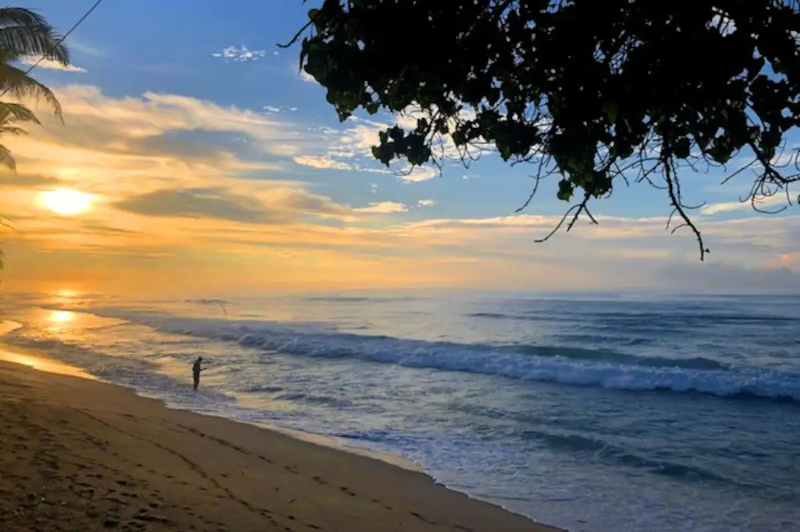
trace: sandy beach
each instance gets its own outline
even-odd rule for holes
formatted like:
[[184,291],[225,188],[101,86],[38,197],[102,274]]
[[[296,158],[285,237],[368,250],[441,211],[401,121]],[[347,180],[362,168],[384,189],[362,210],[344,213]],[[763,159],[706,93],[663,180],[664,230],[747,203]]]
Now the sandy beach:
[[0,529],[6,532],[122,530],[279,531],[431,531],[490,532],[519,531],[542,532],[557,530],[441,487],[427,476],[374,459],[299,440],[280,433],[245,424],[166,408],[161,402],[136,396],[131,390],[85,378],[47,372],[69,373],[57,364],[33,363],[37,359],[18,352],[16,363],[0,362]]

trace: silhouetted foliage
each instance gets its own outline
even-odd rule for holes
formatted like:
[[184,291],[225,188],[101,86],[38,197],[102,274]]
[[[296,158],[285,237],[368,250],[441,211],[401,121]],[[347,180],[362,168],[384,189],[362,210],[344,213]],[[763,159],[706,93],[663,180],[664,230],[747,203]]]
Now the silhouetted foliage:
[[[7,7],[0,9],[0,99],[10,97],[16,100],[26,98],[43,99],[54,109],[57,115],[61,116],[61,108],[53,92],[47,87],[30,76],[30,69],[22,69],[12,63],[28,57],[55,61],[63,65],[69,65],[69,54],[60,37],[42,16],[30,10],[22,8]],[[7,134],[19,135],[25,132],[15,124],[21,122],[38,122],[33,112],[23,104],[0,101],[0,135]],[[11,169],[15,169],[15,162],[9,150],[0,144],[0,162]]]
[[401,112],[417,109],[416,128],[405,129],[397,125],[384,131],[372,154],[387,166],[395,158],[405,158],[412,166],[432,163],[441,166],[445,145],[455,146],[466,164],[490,149],[508,162],[535,164],[534,196],[541,178],[557,175],[559,200],[574,201],[558,228],[569,219],[568,230],[583,213],[591,218],[589,200],[609,195],[620,182],[645,182],[664,189],[680,227],[688,226],[698,238],[701,260],[706,250],[699,232],[686,212],[691,207],[683,204],[678,170],[688,168],[699,171],[728,163],[739,154],[752,156],[752,161],[729,174],[728,179],[749,169],[754,172],[753,188],[747,197],[756,209],[761,198],[789,192],[789,185],[800,179],[797,152],[785,153],[785,134],[800,123],[800,52],[800,2],[781,0],[696,0],[689,2],[642,0],[324,0],[308,12],[309,21],[287,46],[302,38],[301,67],[327,89],[327,97],[343,121],[356,110]]
[[[6,7],[0,9],[0,137],[7,135],[20,135],[26,132],[17,124],[27,122],[40,123],[32,110],[17,102],[23,98],[42,99],[50,105],[59,117],[61,116],[60,104],[51,90],[30,76],[32,68],[22,69],[13,64],[25,58],[42,59],[55,61],[65,66],[69,64],[69,54],[60,37],[41,15],[24,8]],[[16,170],[16,162],[10,150],[4,145],[0,143],[0,163],[13,171]],[[2,269],[5,257],[0,249],[0,269]],[[8,226],[7,222],[0,216],[0,224]],[[3,101],[9,97],[17,101],[13,102]]]

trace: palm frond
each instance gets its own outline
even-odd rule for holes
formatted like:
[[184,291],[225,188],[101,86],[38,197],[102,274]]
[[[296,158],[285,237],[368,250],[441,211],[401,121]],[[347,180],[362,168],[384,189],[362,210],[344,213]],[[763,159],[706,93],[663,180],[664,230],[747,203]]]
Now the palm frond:
[[6,134],[15,135],[19,136],[20,135],[24,135],[28,133],[25,129],[15,126],[0,126],[0,135]]
[[9,149],[4,146],[5,145],[0,144],[0,164],[4,165],[12,171],[16,171],[16,162]]
[[69,54],[65,45],[61,43],[61,36],[56,33],[52,27],[46,24],[32,26],[13,26],[0,28],[0,48],[4,49],[9,55],[17,57],[30,56],[41,57],[58,62],[63,65],[69,65]]
[[6,7],[4,8],[0,8],[0,27],[5,27],[14,25],[21,26],[25,26],[46,25],[47,23],[45,18],[34,11],[25,8],[13,7]]
[[25,72],[11,65],[0,62],[0,91],[7,93],[19,99],[30,97],[36,100],[45,100],[54,110],[56,114],[60,117],[62,113],[61,107],[53,92],[48,87],[34,79]]
[[0,102],[0,124],[3,124],[7,122],[32,122],[36,124],[40,124],[40,122],[33,112],[27,107],[21,104],[16,103]]

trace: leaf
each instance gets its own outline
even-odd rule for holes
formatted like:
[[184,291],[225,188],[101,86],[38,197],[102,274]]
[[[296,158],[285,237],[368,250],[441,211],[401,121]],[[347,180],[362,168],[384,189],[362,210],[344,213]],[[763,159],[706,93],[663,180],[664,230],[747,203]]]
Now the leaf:
[[569,201],[573,194],[574,190],[574,186],[570,181],[566,179],[562,179],[559,183],[559,189],[557,195],[558,199],[564,201]]
[[690,154],[691,143],[689,139],[685,137],[683,137],[676,142],[673,148],[673,151],[676,156],[682,159],[688,158]]
[[604,103],[603,107],[603,111],[606,115],[608,119],[612,124],[616,123],[617,119],[618,110],[618,106],[616,101],[611,100]]

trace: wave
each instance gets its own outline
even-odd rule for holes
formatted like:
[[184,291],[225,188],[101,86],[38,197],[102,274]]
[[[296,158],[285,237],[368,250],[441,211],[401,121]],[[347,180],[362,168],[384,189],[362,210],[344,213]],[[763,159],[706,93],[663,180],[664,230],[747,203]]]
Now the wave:
[[537,314],[533,313],[519,314],[512,314],[489,312],[477,312],[465,315],[468,317],[504,320],[535,321],[559,321],[563,319],[556,315],[548,314]]
[[165,332],[236,343],[241,346],[265,352],[323,358],[347,358],[412,367],[490,375],[525,381],[539,381],[637,391],[696,392],[726,397],[767,398],[777,400],[800,401],[800,374],[764,368],[735,367],[704,357],[678,358],[638,356],[613,351],[554,346],[460,344],[333,332],[309,325],[251,321],[232,321],[212,319],[169,318],[159,314],[122,313],[116,309],[110,312],[117,317],[139,322]]
[[730,366],[711,359],[702,357],[680,358],[673,358],[650,356],[641,356],[625,354],[610,350],[594,350],[578,348],[553,346],[525,346],[518,349],[522,352],[542,357],[561,357],[579,360],[603,361],[613,363],[659,368],[676,368],[710,370],[728,370]]
[[[580,313],[580,317],[589,318],[600,323],[609,322],[619,325],[620,322],[645,327],[662,327],[666,324],[678,324],[685,326],[706,327],[711,324],[749,324],[776,323],[792,323],[800,321],[800,318],[789,316],[769,315],[712,313],[699,311],[695,312],[595,312],[585,311]],[[468,313],[466,317],[493,319],[535,321],[562,321],[565,317],[556,315],[530,311],[521,313],[482,312]]]
[[[524,440],[537,440],[556,452],[563,451],[572,455],[585,456],[593,462],[600,461],[611,464],[616,464],[645,471],[652,474],[680,478],[686,481],[710,481],[720,483],[732,483],[744,486],[749,485],[734,478],[726,478],[712,471],[693,464],[688,464],[670,459],[651,457],[639,450],[575,432],[560,431],[543,428],[520,431],[517,435]],[[409,438],[383,429],[334,432],[332,436],[348,440],[379,444],[390,444],[401,438]]]
[[201,298],[199,299],[187,299],[183,302],[190,303],[194,303],[207,305],[222,304],[230,304],[229,300],[221,299],[213,299]]
[[692,465],[646,457],[632,450],[625,449],[612,443],[574,433],[558,433],[540,430],[528,430],[523,433],[523,438],[541,440],[550,447],[556,449],[562,449],[571,453],[590,453],[594,459],[599,458],[604,460],[619,463],[634,468],[646,470],[654,474],[693,480],[714,481],[724,483],[732,480],[720,476],[714,472]]
[[426,299],[425,297],[419,297],[397,296],[393,297],[347,296],[311,296],[303,298],[304,301],[316,302],[351,303],[376,303],[395,302],[410,301]]

